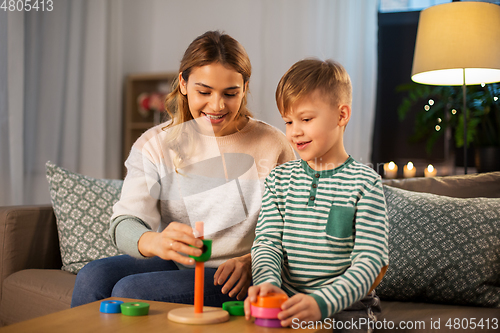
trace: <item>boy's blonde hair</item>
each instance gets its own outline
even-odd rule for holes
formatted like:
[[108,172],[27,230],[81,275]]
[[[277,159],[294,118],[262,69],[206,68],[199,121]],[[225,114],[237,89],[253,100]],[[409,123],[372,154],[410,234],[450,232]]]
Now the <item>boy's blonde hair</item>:
[[318,90],[330,99],[332,106],[336,107],[341,104],[346,104],[351,106],[352,100],[352,87],[350,78],[344,67],[340,64],[332,60],[323,61],[318,59],[306,59],[297,62],[284,74],[279,83],[276,90],[276,102],[281,115],[284,116],[288,114],[293,104],[302,98]]

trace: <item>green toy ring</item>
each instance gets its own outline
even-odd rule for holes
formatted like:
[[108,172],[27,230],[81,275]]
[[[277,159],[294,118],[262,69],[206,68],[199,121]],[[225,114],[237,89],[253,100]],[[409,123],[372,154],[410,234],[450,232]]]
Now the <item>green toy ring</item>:
[[222,305],[222,309],[227,311],[230,315],[235,316],[243,316],[245,315],[244,310],[244,301],[227,301],[229,302],[224,302]]
[[205,262],[209,260],[211,256],[212,250],[212,240],[208,239],[203,239],[203,247],[201,248],[203,252],[202,253],[200,256],[190,256],[192,255],[188,256],[192,258],[196,261],[199,262]]
[[131,316],[140,316],[147,315],[149,312],[149,305],[148,303],[138,302],[128,302],[120,305],[121,309],[121,313],[124,315]]

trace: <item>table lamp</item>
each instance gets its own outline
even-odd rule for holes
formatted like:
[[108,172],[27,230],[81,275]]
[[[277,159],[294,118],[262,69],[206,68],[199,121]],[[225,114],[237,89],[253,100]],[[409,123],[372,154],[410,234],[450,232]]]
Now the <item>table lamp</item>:
[[415,82],[423,84],[450,86],[462,86],[463,92],[464,150],[464,173],[467,174],[467,123],[466,100],[466,86],[475,84],[500,82],[500,6],[495,4],[480,2],[465,2],[455,1],[453,2],[429,7],[421,12],[417,32],[411,79]]

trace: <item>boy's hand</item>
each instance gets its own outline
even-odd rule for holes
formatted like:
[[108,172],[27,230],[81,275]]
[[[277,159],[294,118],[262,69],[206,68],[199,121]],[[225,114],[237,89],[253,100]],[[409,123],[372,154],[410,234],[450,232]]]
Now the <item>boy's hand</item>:
[[230,297],[235,297],[239,300],[243,299],[247,293],[247,290],[251,283],[251,255],[249,254],[239,257],[230,259],[219,266],[214,276],[214,285],[224,285],[222,289],[222,293],[226,294],[227,292]]
[[278,320],[280,318],[282,327],[287,327],[291,325],[294,318],[298,318],[300,322],[306,321],[316,321],[321,320],[321,311],[315,299],[311,296],[303,294],[296,294],[282,304],[282,310],[278,315]]
[[281,293],[285,294],[285,292],[280,288],[270,283],[265,283],[255,286],[251,286],[248,290],[248,295],[244,302],[244,308],[246,321],[251,319],[251,306],[250,308],[251,303],[257,301],[257,296],[266,296],[267,294],[272,292],[277,293]]

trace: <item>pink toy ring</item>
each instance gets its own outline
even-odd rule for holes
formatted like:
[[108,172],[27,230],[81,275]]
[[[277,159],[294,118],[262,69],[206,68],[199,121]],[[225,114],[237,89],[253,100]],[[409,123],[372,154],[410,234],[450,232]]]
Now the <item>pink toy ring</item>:
[[281,308],[267,308],[259,307],[252,305],[251,306],[251,315],[256,318],[267,319],[276,319],[278,314],[278,313],[282,311]]

